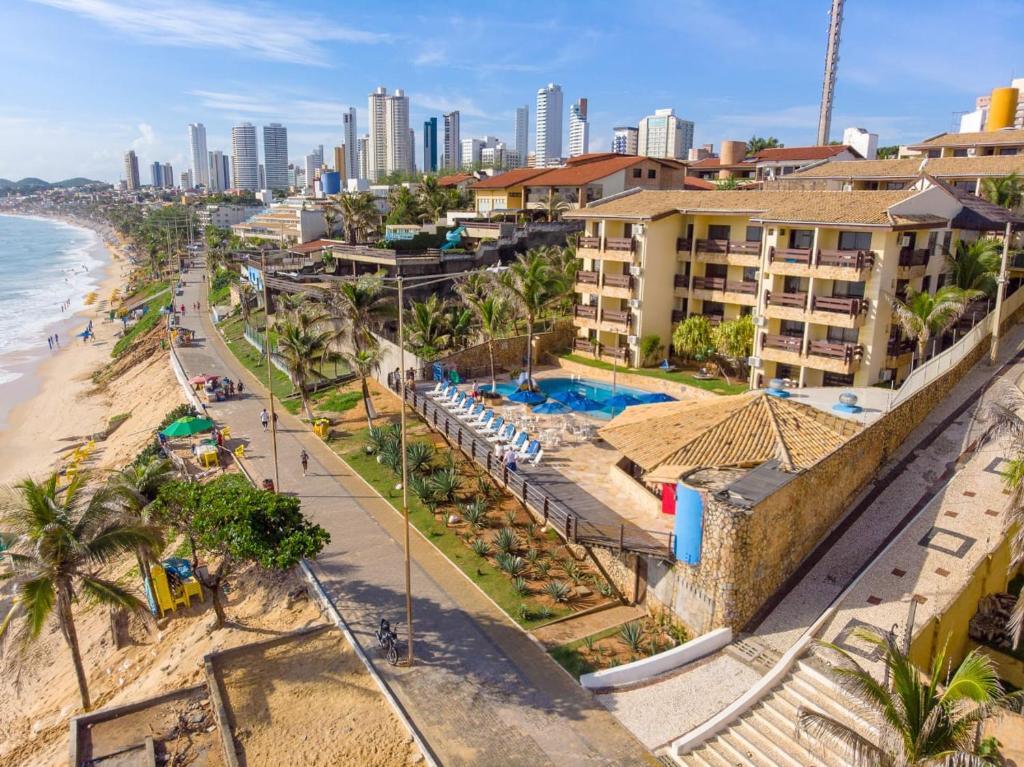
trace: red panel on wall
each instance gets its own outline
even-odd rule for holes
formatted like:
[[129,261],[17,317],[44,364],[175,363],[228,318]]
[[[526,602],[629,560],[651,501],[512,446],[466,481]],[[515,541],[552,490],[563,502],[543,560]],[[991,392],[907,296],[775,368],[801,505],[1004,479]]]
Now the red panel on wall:
[[665,514],[675,515],[676,511],[676,484],[664,483],[662,493],[662,512]]

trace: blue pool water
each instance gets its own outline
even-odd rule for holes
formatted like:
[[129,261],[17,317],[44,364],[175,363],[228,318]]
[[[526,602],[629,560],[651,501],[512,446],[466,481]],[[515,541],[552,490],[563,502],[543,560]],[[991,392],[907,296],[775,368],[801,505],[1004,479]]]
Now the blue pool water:
[[[630,395],[644,402],[651,392],[616,384],[614,395],[611,384],[587,379],[555,378],[537,379],[538,388],[547,395],[557,399],[559,395],[573,391],[599,403],[604,403],[616,395]],[[622,412],[623,407],[606,406],[598,410],[587,410],[588,414],[600,419],[609,419]],[[515,392],[518,387],[513,383],[497,383],[497,391],[506,397]]]

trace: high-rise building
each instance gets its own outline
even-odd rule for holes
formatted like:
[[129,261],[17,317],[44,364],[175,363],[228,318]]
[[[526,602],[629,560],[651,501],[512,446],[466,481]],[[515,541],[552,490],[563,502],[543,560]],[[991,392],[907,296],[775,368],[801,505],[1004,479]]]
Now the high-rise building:
[[675,116],[672,108],[657,109],[654,115],[644,117],[640,122],[638,130],[638,155],[668,159],[685,159],[693,143],[694,125],[692,121],[683,120]]
[[516,108],[516,117],[514,137],[515,150],[519,159],[519,163],[525,164],[528,152],[529,116],[529,109],[528,105]]
[[151,186],[158,189],[163,187],[163,177],[161,162],[157,161],[152,163],[150,167],[151,177]]
[[369,135],[365,135],[358,139],[357,159],[359,171],[358,176],[359,179],[369,179],[369,159],[370,155],[369,140]]
[[444,126],[442,168],[451,169],[461,168],[460,112],[456,110],[442,115]]
[[367,179],[375,181],[386,173],[387,159],[387,134],[386,121],[387,101],[388,97],[386,88],[380,85],[368,98],[369,130],[369,136],[367,162]]
[[432,117],[424,122],[423,129],[423,150],[422,169],[424,173],[430,173],[438,171],[437,140],[437,117]]
[[519,168],[521,164],[519,156],[515,149],[509,147],[504,143],[499,141],[492,146],[484,146],[481,150],[481,163],[484,168],[507,169]]
[[168,163],[164,163],[161,168],[163,187],[168,188],[174,188],[174,175],[172,166]]
[[416,157],[415,148],[416,146],[415,133],[413,128],[409,128],[408,135],[409,170],[410,172],[415,173],[416,169]]
[[266,187],[260,187],[274,190],[282,190],[287,189],[288,144],[287,139],[287,128],[279,123],[272,123],[263,127],[263,140],[264,166],[266,178]]
[[483,142],[475,138],[467,138],[461,140],[460,156],[461,154],[462,167],[469,168],[481,164],[481,154],[483,147]]
[[630,126],[614,127],[611,148],[612,153],[626,155],[637,155],[638,151],[638,128]]
[[126,182],[126,186],[129,191],[133,191],[137,190],[141,187],[139,171],[138,159],[133,149],[124,154],[124,174]]
[[262,190],[267,188],[266,183],[266,179],[265,168],[263,164],[259,162],[257,176],[258,180],[257,182],[258,190]]
[[397,89],[393,95],[387,97],[385,104],[385,126],[386,140],[385,173],[404,172],[410,172],[412,168],[410,153],[411,149],[409,134],[409,100],[402,89]]
[[312,154],[316,157],[317,163],[317,169],[321,168],[324,164],[324,151],[322,143],[316,147],[312,150]]
[[577,102],[571,105],[569,112],[569,156],[573,157],[588,153],[589,149],[589,127],[587,117],[587,98],[580,98]]
[[195,184],[205,187],[209,186],[210,180],[209,175],[206,132],[205,126],[201,123],[188,124],[188,131],[190,143],[192,176]]
[[316,173],[320,166],[317,162],[317,158],[315,153],[310,153],[305,156],[304,169],[304,192],[307,194],[312,194],[316,177]]
[[[348,167],[346,163],[346,145],[334,146],[334,170],[339,173],[340,178],[344,181],[349,177]],[[343,182],[342,186],[346,186]]]
[[230,188],[229,167],[229,158],[224,155],[222,151],[218,150],[208,152],[209,182],[209,191],[216,192],[221,192]]
[[[343,121],[344,155],[344,168],[348,178],[359,178],[358,141],[357,132],[356,111],[354,107],[350,107],[342,116]],[[335,168],[340,172],[341,168]],[[343,179],[347,177],[343,175]]]
[[255,192],[259,190],[259,169],[256,130],[252,123],[244,122],[232,128],[232,174],[233,188]]
[[537,91],[536,110],[535,165],[539,167],[560,164],[562,149],[562,118],[563,96],[560,85],[550,83]]
[[188,191],[194,188],[193,178],[194,178],[191,169],[181,173],[180,180],[180,186],[183,191]]

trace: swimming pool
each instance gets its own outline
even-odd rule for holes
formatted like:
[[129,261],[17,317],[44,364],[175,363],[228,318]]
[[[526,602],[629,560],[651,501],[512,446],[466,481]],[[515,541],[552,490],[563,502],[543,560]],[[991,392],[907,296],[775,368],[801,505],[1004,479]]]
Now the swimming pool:
[[[556,378],[542,378],[537,380],[538,388],[549,397],[560,400],[571,391],[604,405],[598,410],[585,410],[588,414],[600,419],[608,420],[622,412],[626,406],[609,406],[603,404],[616,395],[628,395],[640,400],[640,404],[646,403],[652,396],[652,392],[616,384],[614,393],[611,384],[588,379]],[[515,392],[518,387],[513,383],[497,383],[497,391],[506,397]]]

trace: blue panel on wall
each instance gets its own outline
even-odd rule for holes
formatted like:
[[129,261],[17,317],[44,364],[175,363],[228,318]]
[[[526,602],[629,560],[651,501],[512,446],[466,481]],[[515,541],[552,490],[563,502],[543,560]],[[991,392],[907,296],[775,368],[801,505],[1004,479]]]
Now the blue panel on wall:
[[675,540],[674,545],[677,560],[690,564],[697,564],[700,560],[703,520],[703,498],[699,491],[679,483],[676,488]]
[[321,180],[322,190],[325,195],[335,195],[340,193],[340,172],[326,172],[321,174]]

